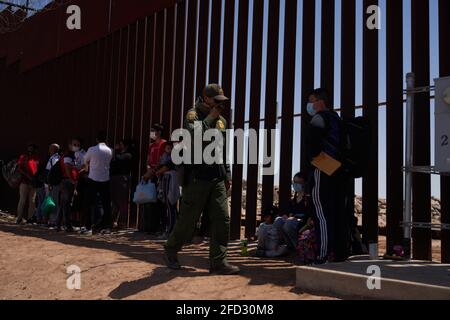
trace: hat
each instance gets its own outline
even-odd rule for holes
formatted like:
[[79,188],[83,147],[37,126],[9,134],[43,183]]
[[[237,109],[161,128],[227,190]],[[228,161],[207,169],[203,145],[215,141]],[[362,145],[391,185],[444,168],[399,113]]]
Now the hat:
[[210,84],[206,86],[204,90],[204,95],[207,97],[212,98],[217,101],[220,102],[228,101],[229,99],[224,94],[224,92],[221,86],[217,84]]

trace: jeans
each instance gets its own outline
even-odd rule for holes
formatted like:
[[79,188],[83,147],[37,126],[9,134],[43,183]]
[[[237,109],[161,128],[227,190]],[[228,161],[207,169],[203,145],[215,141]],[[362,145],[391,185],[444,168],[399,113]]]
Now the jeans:
[[46,192],[45,187],[41,187],[41,188],[36,189],[36,201],[35,199],[36,207],[36,216],[39,222],[40,221],[44,218],[45,215],[42,211],[42,205],[44,201],[46,196]]
[[131,178],[129,175],[119,175],[111,177],[111,188],[112,208],[113,214],[115,217],[115,221],[119,222],[121,215],[127,217],[129,209],[130,190],[130,186]]
[[[100,229],[103,228],[107,229],[111,229],[113,225],[112,219],[111,202],[111,192],[110,181],[104,182],[98,182],[88,178],[87,195],[87,199],[89,207],[91,211],[91,216],[92,228]],[[97,210],[95,209],[97,194],[99,195],[100,199],[103,209],[103,215],[99,223],[94,223],[97,221],[96,214]]]
[[60,185],[60,200],[57,217],[56,224],[57,228],[61,227],[62,219],[65,227],[69,229],[72,227],[71,216],[71,206],[74,194],[75,187],[69,179],[63,179]]
[[58,212],[60,207],[60,187],[59,185],[57,186],[52,186],[50,192],[49,190],[49,194],[52,198],[56,206],[55,210],[49,215],[49,219],[48,223],[51,225],[56,225],[57,217]]

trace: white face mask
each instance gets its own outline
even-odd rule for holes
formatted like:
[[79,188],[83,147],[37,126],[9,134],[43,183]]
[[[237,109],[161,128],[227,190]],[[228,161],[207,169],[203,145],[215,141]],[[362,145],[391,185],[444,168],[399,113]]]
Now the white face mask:
[[314,103],[308,103],[307,106],[307,111],[310,116],[314,116],[318,113],[317,112],[314,107]]
[[156,133],[155,132],[151,132],[150,135],[150,139],[152,140],[156,140]]

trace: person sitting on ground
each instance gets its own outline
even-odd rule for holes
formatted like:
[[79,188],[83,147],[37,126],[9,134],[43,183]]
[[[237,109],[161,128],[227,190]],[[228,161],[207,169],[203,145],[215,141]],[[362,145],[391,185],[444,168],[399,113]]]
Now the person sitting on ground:
[[309,195],[306,194],[306,175],[299,171],[293,178],[292,186],[295,193],[292,199],[290,200],[287,213],[284,217],[285,223],[282,227],[282,231],[288,246],[290,250],[295,250],[297,246],[298,236],[299,230],[304,227],[308,220],[309,216]]
[[281,232],[281,228],[284,223],[284,218],[279,216],[278,207],[274,206],[270,208],[263,211],[261,215],[263,221],[259,227],[257,233],[258,243],[258,247],[256,252],[256,256],[273,258],[274,257],[279,257],[288,254],[288,246],[284,242],[283,236]]

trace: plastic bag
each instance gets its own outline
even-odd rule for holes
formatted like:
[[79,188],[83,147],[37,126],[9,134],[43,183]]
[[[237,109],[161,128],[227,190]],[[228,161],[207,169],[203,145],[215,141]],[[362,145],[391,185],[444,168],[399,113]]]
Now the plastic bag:
[[136,190],[134,194],[133,202],[139,205],[145,204],[148,203],[153,203],[157,202],[157,193],[156,186],[154,183],[141,181],[139,185],[136,188]]
[[47,196],[43,202],[41,207],[42,211],[44,214],[49,215],[55,211],[56,207],[56,205],[52,197],[51,196]]

